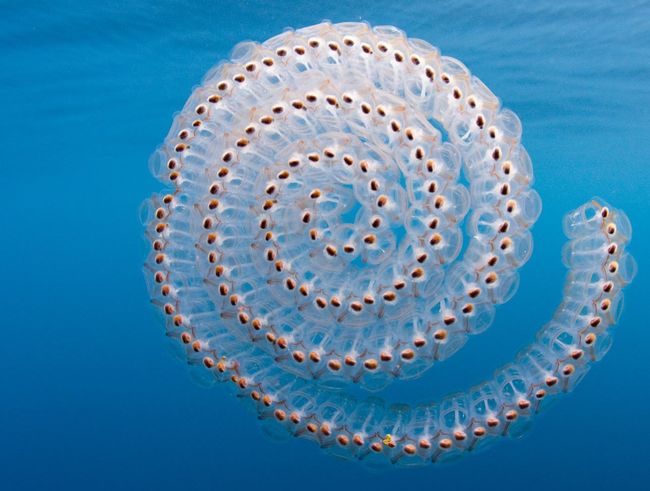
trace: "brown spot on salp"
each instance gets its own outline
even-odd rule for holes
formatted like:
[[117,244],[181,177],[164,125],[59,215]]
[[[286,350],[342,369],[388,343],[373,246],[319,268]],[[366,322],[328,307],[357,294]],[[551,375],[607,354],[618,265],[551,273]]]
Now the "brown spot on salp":
[[356,364],[356,359],[353,357],[349,355],[347,355],[344,360],[344,363],[348,366],[355,366]]
[[521,410],[525,410],[529,408],[531,404],[527,399],[522,399],[524,398],[520,399],[519,400],[517,404],[518,406]]
[[175,146],[175,151],[178,153],[180,153],[184,151],[188,148],[186,144],[182,143],[180,143]]
[[211,251],[208,255],[208,262],[212,264],[213,264],[216,262],[217,258],[217,253],[213,251]]
[[513,212],[516,208],[516,201],[513,199],[511,199],[506,202],[506,211],[509,213],[513,213]]
[[452,446],[452,440],[448,438],[444,438],[439,441],[439,447],[444,450],[450,449]]
[[215,276],[220,277],[222,277],[224,272],[224,266],[222,265],[217,265],[215,268]]
[[369,370],[372,370],[370,371],[377,369],[378,365],[378,362],[374,359],[368,359],[364,361],[364,367]]
[[381,443],[377,442],[373,442],[370,446],[371,450],[378,453],[382,451],[382,447]]
[[293,424],[299,424],[300,420],[300,417],[298,413],[294,412],[292,412],[290,416],[290,418]]
[[437,210],[438,209],[442,208],[445,202],[445,198],[442,196],[437,196],[434,201],[434,206]]
[[181,335],[181,340],[183,344],[188,344],[190,343],[192,338],[189,332],[183,332]]
[[266,336],[265,336],[267,341],[272,344],[274,344],[276,340],[276,338],[275,334],[271,332],[267,332]]
[[445,84],[449,84],[451,81],[450,77],[446,73],[442,73],[441,75],[441,79]]
[[196,114],[201,115],[206,113],[207,111],[207,107],[203,104],[199,105],[195,108],[195,110]]
[[321,359],[321,357],[319,353],[315,351],[311,351],[309,355],[310,360],[314,363],[319,363]]
[[557,384],[558,380],[558,378],[554,376],[547,376],[545,379],[545,383],[548,387],[552,387]]
[[268,226],[268,219],[264,218],[259,222],[259,228],[263,229],[263,230],[267,228]]
[[425,74],[429,80],[433,82],[435,76],[435,72],[433,68],[429,66],[428,66],[426,67],[425,68]]
[[219,200],[215,199],[213,199],[209,201],[208,206],[209,209],[212,210],[216,209],[219,205]]
[[435,181],[431,181],[427,189],[429,193],[435,193],[437,189],[437,184]]
[[242,74],[238,74],[233,77],[233,80],[238,83],[243,83],[246,79],[244,75]]
[[317,297],[315,300],[316,305],[321,309],[322,309],[326,308],[327,304],[327,302],[325,298],[321,297]]
[[362,51],[366,54],[372,54],[373,52],[372,48],[369,44],[365,43],[362,43],[361,46]]
[[353,442],[358,446],[362,446],[364,443],[363,437],[361,435],[357,434],[355,434],[353,438]]
[[173,196],[170,194],[163,196],[163,203],[166,204],[171,204],[173,200]]
[[499,147],[495,147],[492,152],[491,157],[492,155],[493,160],[498,161],[501,157],[501,150]]
[[319,154],[314,152],[315,153],[312,153],[308,154],[308,158],[310,161],[315,163],[319,161],[320,160],[320,156]]
[[280,57],[285,57],[287,54],[287,49],[283,47],[276,49],[276,55]]
[[428,255],[425,253],[421,253],[416,257],[416,261],[421,264],[427,261]]
[[485,283],[489,285],[496,283],[496,282],[498,278],[497,274],[494,272],[489,272],[485,277]]
[[389,353],[385,351],[382,351],[380,354],[380,360],[384,362],[388,362],[392,360],[392,355]]
[[357,301],[354,301],[350,303],[350,309],[357,313],[362,311],[363,310],[363,306],[361,302]]
[[399,132],[401,128],[401,127],[398,121],[394,120],[392,120],[390,124],[391,128],[393,132]]
[[266,252],[266,259],[269,261],[274,261],[276,256],[276,254],[274,250],[272,249],[268,249]]
[[571,358],[575,360],[579,360],[583,355],[584,354],[583,350],[579,349],[573,349],[570,354]]
[[473,109],[476,108],[477,104],[476,100],[474,96],[470,96],[467,98],[467,102],[469,106],[469,107]]
[[597,316],[595,317],[594,317],[590,320],[589,325],[592,327],[597,327],[601,322],[601,318]]
[[229,297],[229,303],[234,306],[235,305],[237,305],[239,301],[239,299],[238,295],[234,294]]
[[309,46],[312,48],[318,48],[320,45],[319,41],[316,39],[310,39],[308,42]]
[[273,402],[273,401],[270,395],[267,394],[262,397],[262,403],[267,407],[271,406]]
[[424,158],[424,149],[421,147],[417,147],[414,154],[416,158],[416,159],[421,160]]
[[616,273],[618,269],[618,263],[617,261],[613,261],[609,264],[608,269],[608,271],[613,274],[614,273]]
[[331,51],[339,52],[340,50],[340,46],[335,42],[330,42],[329,41],[328,46]]
[[424,270],[421,268],[416,268],[411,271],[411,277],[415,279],[417,279],[422,278],[424,274]]
[[268,57],[262,59],[262,62],[265,66],[270,67],[274,65],[274,61],[272,58]]
[[326,96],[326,101],[329,105],[337,107],[339,106],[338,101],[336,97],[331,95],[327,95],[329,96]]
[[404,55],[399,51],[395,51],[394,54],[394,58],[396,62],[400,63],[404,61]]
[[547,394],[545,390],[544,389],[540,389],[535,392],[535,398],[539,400],[543,399]]
[[365,304],[371,305],[375,303],[375,300],[373,296],[368,294],[363,297],[363,300]]
[[381,218],[379,217],[374,217],[371,221],[370,223],[373,228],[379,228],[381,225]]
[[221,102],[222,97],[216,94],[213,94],[208,97],[207,101],[214,104],[215,103]]
[[266,212],[267,211],[273,207],[275,203],[275,201],[273,200],[265,200],[263,204],[263,208]]
[[615,224],[609,224],[607,227],[607,232],[609,235],[613,235],[615,234],[617,229]]
[[324,156],[331,159],[335,157],[335,151],[330,148],[325,148],[323,151]]
[[416,452],[416,447],[412,444],[405,444],[403,448],[404,453],[405,453],[408,455],[414,455]]
[[509,222],[505,221],[499,226],[498,231],[500,233],[505,233],[508,231],[509,227]]
[[344,155],[343,158],[343,162],[348,166],[352,166],[354,163],[354,161],[352,157],[348,155]]
[[163,249],[164,245],[162,241],[157,239],[153,241],[152,246],[154,250],[159,251]]
[[426,341],[425,339],[421,337],[418,337],[414,339],[413,343],[415,347],[420,348],[424,347],[426,345]]
[[311,213],[308,211],[307,211],[303,213],[301,221],[306,224],[310,223],[311,219]]
[[502,239],[499,246],[501,250],[506,250],[512,245],[512,241],[510,238],[506,237],[507,238]]
[[617,249],[618,248],[616,243],[611,243],[607,249],[608,253],[608,254],[613,255],[616,253]]
[[488,417],[486,421],[487,426],[491,428],[494,428],[498,426],[500,422],[498,418],[494,417]]
[[278,104],[279,105],[274,105],[272,108],[272,112],[275,114],[279,114],[283,113],[284,109],[284,107],[283,106]]
[[562,369],[562,374],[567,377],[571,376],[575,371],[575,367],[571,364],[566,364]]
[[192,122],[192,126],[196,128],[196,127],[200,127],[202,125],[202,121],[198,120],[196,120]]
[[382,117],[385,117],[387,113],[384,107],[380,105],[378,105],[376,109],[377,113]]
[[301,56],[305,54],[306,51],[304,47],[302,46],[296,46],[295,48],[294,46],[294,51],[297,55]]
[[278,421],[284,421],[286,417],[286,412],[280,409],[276,409],[274,412],[274,415]]
[[495,139],[497,134],[497,131],[495,127],[490,127],[488,130],[488,135],[489,135],[491,139]]
[[219,285],[219,292],[221,296],[225,296],[228,295],[229,291],[229,287],[225,284],[223,283]]
[[367,173],[369,169],[369,165],[367,161],[365,160],[363,160],[359,162],[359,166],[362,172]]
[[488,266],[492,267],[497,264],[498,260],[498,257],[496,256],[490,256],[486,262]]
[[310,229],[309,231],[309,235],[311,240],[316,240],[318,237],[318,231],[315,229]]
[[304,109],[304,107],[305,107],[303,102],[299,100],[295,100],[291,102],[292,107],[299,110]]
[[309,295],[309,289],[308,285],[304,284],[303,284],[299,287],[299,291],[301,295],[306,297],[307,296]]
[[501,187],[500,190],[500,194],[503,196],[507,196],[510,192],[510,187],[508,183],[504,183]]
[[483,115],[479,114],[476,118],[476,125],[481,129],[483,129],[486,121],[485,122],[485,118]]
[[304,362],[305,358],[305,356],[303,352],[299,351],[294,351],[292,354],[293,359],[297,362],[300,363]]
[[200,341],[197,340],[192,343],[192,350],[195,352],[200,352],[201,350],[201,345]]
[[604,282],[602,289],[605,293],[608,293],[612,291],[614,286],[613,282],[609,281],[605,283]]
[[317,101],[317,95],[313,93],[307,93],[305,96],[305,98],[308,102],[313,103]]
[[169,174],[169,179],[172,181],[176,181],[177,179],[180,175],[178,172],[174,171]]
[[284,264],[283,261],[279,260],[275,262],[274,266],[276,271],[278,272],[282,272],[284,268]]
[[247,324],[249,321],[249,315],[244,312],[240,312],[238,316],[238,318],[241,324]]
[[272,124],[274,120],[272,116],[268,115],[267,115],[260,118],[260,123],[265,124],[263,125],[268,125]]
[[413,54],[412,56],[411,54],[410,60],[413,65],[418,66],[421,64],[421,58],[417,55]]
[[309,423],[306,425],[306,429],[311,433],[316,433],[318,429],[318,426],[314,423]]
[[203,222],[203,227],[204,229],[208,229],[212,228],[213,224],[213,222],[211,218],[210,217],[206,217]]
[[369,104],[365,103],[361,103],[360,107],[363,113],[365,114],[369,114],[371,111],[371,107]]
[[405,130],[405,134],[407,138],[409,141],[413,141],[414,139],[414,133],[412,129],[413,128],[408,128]]
[[353,253],[355,251],[355,247],[354,246],[350,244],[346,244],[343,248],[344,252],[348,253],[349,254]]
[[165,209],[163,208],[159,208],[155,210],[155,215],[157,219],[161,219],[164,218],[165,214]]
[[459,88],[454,88],[452,92],[453,97],[458,100],[459,99],[462,97],[462,93]]
[[605,299],[601,302],[600,306],[601,310],[606,311],[610,308],[611,304],[611,300],[607,299]]
[[402,280],[398,280],[394,281],[393,285],[395,289],[400,290],[406,287],[406,282]]
[[388,202],[388,197],[385,195],[381,195],[377,200],[377,206],[380,207],[380,208],[385,206]]
[[214,367],[215,366],[215,362],[211,357],[207,357],[207,356],[203,358],[203,364],[206,368],[210,369]]
[[217,86],[218,90],[223,91],[227,90],[229,86],[229,84],[225,81],[220,81]]
[[325,248],[326,253],[330,256],[333,257],[337,256],[337,248],[334,246],[330,244],[328,244]]
[[349,438],[345,435],[341,434],[337,436],[337,442],[342,446],[347,446],[349,443]]
[[377,49],[378,48],[380,52],[385,53],[388,51],[388,47],[385,43],[381,42],[380,41],[377,45]]
[[478,438],[484,437],[486,433],[486,429],[480,425],[473,430],[473,435]]
[[391,302],[395,300],[396,298],[396,293],[391,291],[390,291],[383,293],[383,299],[389,302]]
[[456,320],[455,316],[451,315],[445,315],[443,319],[444,324],[447,326],[454,324]]
[[447,330],[443,329],[439,329],[434,332],[434,339],[437,341],[444,341],[447,337],[448,335]]
[[189,135],[189,131],[187,130],[182,130],[181,132],[180,130],[178,137],[182,140],[183,140],[187,139]]
[[584,340],[585,344],[589,346],[593,344],[596,340],[596,336],[594,333],[590,333],[586,335]]
[[406,349],[404,349],[400,354],[401,358],[405,360],[411,360],[415,357],[415,353],[412,349],[408,348]]
[[375,243],[376,241],[376,236],[373,234],[367,234],[363,239],[364,243],[368,244],[370,245]]
[[159,264],[163,263],[165,259],[165,255],[163,254],[157,254],[155,257],[155,261],[158,265]]
[[328,361],[328,367],[333,371],[338,371],[340,370],[342,366],[340,361],[336,359],[332,359]]
[[223,167],[219,169],[218,173],[218,177],[222,178],[228,175],[229,171],[229,169],[225,167]]
[[454,432],[454,439],[457,441],[464,441],[467,437],[466,433],[464,431],[458,430]]
[[518,413],[516,410],[512,409],[513,410],[510,410],[505,413],[505,417],[507,421],[513,421],[518,418]]
[[464,305],[462,309],[462,313],[466,314],[471,314],[474,310],[474,308],[473,304],[469,303],[468,303]]
[[297,158],[293,158],[288,161],[288,165],[292,168],[295,168],[299,166],[300,164],[300,160]]
[[354,40],[350,37],[349,36],[345,36],[343,39],[343,43],[347,46],[350,47],[354,45],[355,44]]
[[292,278],[287,278],[285,281],[285,285],[288,290],[293,290],[295,289],[297,285],[295,280]]

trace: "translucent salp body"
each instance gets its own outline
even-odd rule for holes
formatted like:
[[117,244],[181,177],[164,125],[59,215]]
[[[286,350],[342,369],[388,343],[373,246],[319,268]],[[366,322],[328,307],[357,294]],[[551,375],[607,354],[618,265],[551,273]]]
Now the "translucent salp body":
[[[604,356],[612,341],[607,330],[620,316],[621,290],[634,276],[634,262],[624,250],[632,231],[626,216],[597,198],[567,215],[564,226],[570,240],[562,254],[569,269],[564,298],[552,321],[538,333],[537,340],[490,381],[432,405],[386,407],[379,399],[356,400],[337,389],[351,382],[376,391],[395,379],[414,378],[460,349],[469,336],[486,330],[494,320],[495,306],[513,297],[519,282],[518,270],[532,254],[531,228],[541,212],[541,199],[531,187],[533,175],[529,156],[521,144],[521,123],[464,65],[421,40],[409,39],[395,27],[324,23],[277,36],[262,44],[246,42],[234,48],[230,61],[212,69],[176,117],[166,140],[150,160],[153,173],[174,188],[146,204],[144,218],[152,249],[144,268],[153,301],[167,317],[168,335],[181,345],[189,361],[218,380],[234,383],[271,426],[283,425],[291,434],[312,439],[336,454],[374,462],[405,464],[445,461],[462,452],[483,448],[493,437],[520,433],[551,396],[572,389],[593,362]],[[463,254],[463,223],[469,232]],[[435,126],[444,128],[448,142]]]

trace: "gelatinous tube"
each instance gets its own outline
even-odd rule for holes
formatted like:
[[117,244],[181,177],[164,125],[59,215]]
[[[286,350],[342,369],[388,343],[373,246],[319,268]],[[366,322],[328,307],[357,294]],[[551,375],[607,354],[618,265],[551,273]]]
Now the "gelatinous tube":
[[[271,425],[316,441],[331,452],[372,463],[387,462],[402,464],[436,462],[483,447],[500,436],[520,433],[548,400],[571,389],[611,345],[609,327],[617,322],[622,306],[622,288],[634,277],[634,260],[624,251],[632,230],[624,214],[596,198],[565,217],[565,263],[569,269],[563,301],[535,341],[489,381],[435,404],[387,406],[378,399],[357,400],[345,392],[345,384],[356,383],[369,390],[378,390],[395,378],[414,378],[461,348],[469,335],[483,332],[493,322],[495,305],[508,301],[518,288],[518,270],[530,257],[533,242],[529,230],[541,211],[541,201],[532,187],[532,163],[521,143],[521,123],[464,65],[423,41],[407,38],[396,27],[370,27],[363,23],[323,24],[279,35],[262,44],[242,43],[234,49],[231,61],[213,68],[175,119],[170,133],[150,161],[154,174],[174,187],[168,194],[153,197],[143,209],[152,250],[144,267],[153,301],[166,314],[168,335],[183,348],[188,360],[216,380],[229,382]],[[464,246],[461,226],[469,230]]]

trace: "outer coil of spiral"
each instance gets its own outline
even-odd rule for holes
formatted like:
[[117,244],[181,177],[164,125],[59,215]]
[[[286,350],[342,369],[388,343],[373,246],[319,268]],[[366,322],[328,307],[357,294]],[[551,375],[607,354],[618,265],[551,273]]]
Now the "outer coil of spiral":
[[[148,234],[154,247],[146,266],[152,297],[167,316],[168,334],[182,342],[191,362],[199,363],[221,380],[234,382],[241,394],[250,397],[262,415],[338,453],[372,461],[377,455],[399,463],[437,461],[485,445],[493,436],[517,433],[550,395],[569,390],[610,345],[607,329],[619,316],[620,288],[632,278],[635,265],[623,249],[632,232],[625,216],[596,199],[567,216],[565,229],[571,239],[564,256],[570,271],[563,302],[553,321],[539,332],[538,341],[489,382],[437,405],[384,407],[374,402],[362,402],[326,388],[322,381],[343,383],[348,379],[375,390],[394,378],[414,377],[461,348],[468,335],[485,330],[493,320],[494,305],[508,300],[517,289],[517,269],[529,258],[533,245],[529,230],[542,206],[532,188],[532,165],[520,142],[521,126],[514,113],[500,108],[497,98],[457,60],[442,56],[426,42],[406,38],[396,28],[350,24],[323,24],[278,36],[263,44],[243,43],[234,49],[231,63],[219,64],[195,91],[152,160],[155,175],[175,186],[174,192],[153,198],[148,209]],[[461,259],[463,219],[467,221],[469,237]],[[461,166],[468,183],[459,182]]]

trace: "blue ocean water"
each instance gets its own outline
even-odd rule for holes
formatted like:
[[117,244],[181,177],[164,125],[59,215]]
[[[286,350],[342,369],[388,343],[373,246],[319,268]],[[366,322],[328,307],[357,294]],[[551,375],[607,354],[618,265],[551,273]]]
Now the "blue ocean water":
[[[285,2],[221,1],[0,2],[0,133],[2,137],[0,303],[0,489],[255,489],[393,489],[400,487],[464,489],[647,489],[650,391],[647,347],[650,342],[644,293],[649,282],[650,210],[650,3],[646,1],[483,2],[467,1],[304,1]],[[536,252],[521,272],[521,289],[511,302],[499,308],[495,326],[421,379],[394,385],[388,395],[411,402],[433,399],[483,380],[530,341],[560,300],[563,277],[561,220],[564,213],[597,194],[626,211],[635,227],[631,248],[639,263],[639,275],[626,293],[626,308],[612,349],[573,393],[538,418],[532,431],[524,439],[503,441],[490,451],[444,466],[372,474],[354,462],[335,460],[305,441],[273,442],[264,436],[255,419],[222,387],[206,389],[192,382],[185,367],[168,356],[163,328],[150,306],[141,271],[146,249],[138,216],[139,203],[162,186],[150,176],[146,160],[167,132],[172,117],[207,70],[243,38],[261,41],[289,27],[301,27],[323,21],[366,20],[373,24],[393,24],[459,58],[523,120],[525,145],[532,157],[544,211],[534,230]]]

